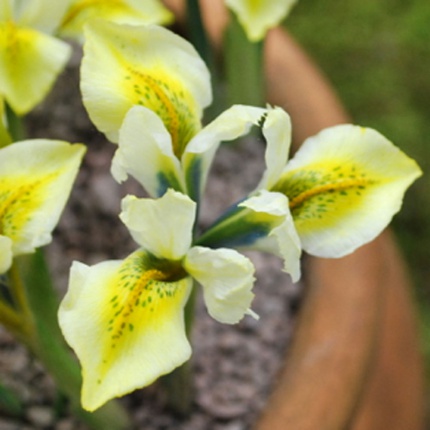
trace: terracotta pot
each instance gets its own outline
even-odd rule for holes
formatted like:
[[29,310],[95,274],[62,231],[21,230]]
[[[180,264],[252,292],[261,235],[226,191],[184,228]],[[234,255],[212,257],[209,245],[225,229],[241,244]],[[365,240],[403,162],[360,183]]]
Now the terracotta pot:
[[[386,231],[371,243],[342,259],[309,259],[306,268],[307,293],[301,310],[294,337],[277,384],[264,412],[256,426],[257,430],[342,430],[418,430],[424,428],[424,402],[423,369],[410,286],[404,263],[390,232]],[[284,107],[292,117],[295,142],[300,142],[324,128],[335,124],[349,122],[349,117],[326,80],[318,69],[286,32],[279,28],[270,32],[265,45],[265,68],[267,79],[267,98],[270,103]],[[207,29],[215,46],[219,46],[223,29],[228,19],[222,0],[201,0]],[[181,21],[185,7],[182,0],[165,0]]]

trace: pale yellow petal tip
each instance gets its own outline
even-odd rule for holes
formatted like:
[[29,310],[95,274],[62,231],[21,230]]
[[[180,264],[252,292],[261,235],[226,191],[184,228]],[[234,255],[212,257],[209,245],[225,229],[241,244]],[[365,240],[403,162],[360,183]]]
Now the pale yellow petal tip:
[[121,0],[113,2],[105,2],[98,0],[78,0],[73,2],[64,17],[60,28],[60,32],[63,36],[76,38],[81,40],[83,35],[83,27],[94,18],[107,20],[112,22],[135,25],[148,24],[168,25],[174,21],[174,14],[168,9],[158,0],[147,0],[143,1],[127,0]]
[[252,42],[259,42],[264,38],[268,30],[275,27],[281,23],[287,16],[297,0],[278,0],[269,2],[249,0],[226,0],[227,6],[234,11],[248,38]]

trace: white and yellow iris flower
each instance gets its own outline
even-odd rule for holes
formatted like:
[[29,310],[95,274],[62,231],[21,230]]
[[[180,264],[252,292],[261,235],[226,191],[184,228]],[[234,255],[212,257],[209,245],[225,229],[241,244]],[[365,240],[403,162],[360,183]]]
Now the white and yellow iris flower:
[[[213,226],[198,242],[207,246],[224,246],[249,247],[269,251],[284,257],[286,269],[296,281],[300,276],[299,258],[302,249],[314,256],[336,258],[346,255],[373,239],[388,225],[392,218],[400,209],[405,191],[422,172],[415,161],[408,157],[383,136],[375,130],[352,125],[341,125],[329,128],[306,140],[292,159],[287,162],[288,152],[285,145],[285,139],[279,139],[278,132],[271,134],[267,131],[266,172],[257,189],[250,198],[238,204],[235,209]],[[270,222],[270,217],[283,216],[286,223],[273,227]],[[289,134],[289,125],[285,123],[284,137]],[[285,234],[292,240],[285,242]]]
[[101,18],[113,22],[130,24],[134,25],[143,24],[158,24],[165,25],[173,22],[173,14],[158,0],[73,0],[63,19],[60,30],[60,34],[66,37],[70,37],[80,39],[82,38],[84,24],[94,18]]
[[196,205],[189,197],[169,189],[162,198],[156,199],[140,199],[129,195],[123,200],[121,218],[141,247],[122,261],[106,261],[90,267],[76,261],[72,266],[68,292],[60,306],[59,322],[66,339],[76,353],[81,363],[83,375],[82,400],[83,407],[91,411],[99,407],[108,400],[148,385],[161,375],[169,373],[190,358],[191,350],[185,331],[184,320],[184,307],[190,294],[194,278],[203,288],[204,298],[209,314],[222,323],[236,323],[247,313],[255,315],[249,308],[253,297],[251,290],[254,280],[252,263],[245,257],[231,249],[211,249],[192,245],[192,232],[195,220]]
[[45,245],[51,241],[51,233],[55,226],[65,205],[85,151],[85,146],[78,144],[71,145],[63,141],[40,140],[36,139],[18,142],[0,149],[0,274],[5,273],[10,267],[14,256],[33,252],[35,248]]
[[87,27],[82,67],[81,84],[84,104],[94,124],[114,142],[119,143],[112,165],[112,173],[120,183],[130,174],[140,181],[151,196],[161,196],[169,187],[184,193],[198,201],[204,186],[210,165],[220,142],[234,139],[248,132],[252,125],[257,125],[264,115],[268,115],[266,124],[282,124],[282,119],[276,122],[274,118],[279,116],[288,121],[287,115],[281,110],[271,110],[239,105],[231,107],[202,129],[201,120],[203,109],[210,104],[212,97],[209,72],[195,50],[188,42],[166,29],[153,26],[134,27],[98,21]]
[[258,42],[264,38],[268,30],[278,25],[286,17],[297,0],[273,0],[269,1],[265,0],[225,0],[227,5],[236,15],[240,24],[244,29],[249,40],[253,42]]
[[56,78],[66,65],[72,50],[68,44],[52,36],[58,25],[68,5],[68,1],[32,0],[13,1],[7,0],[0,0],[0,94],[16,114],[21,115],[25,114],[35,107],[44,98],[51,88]]

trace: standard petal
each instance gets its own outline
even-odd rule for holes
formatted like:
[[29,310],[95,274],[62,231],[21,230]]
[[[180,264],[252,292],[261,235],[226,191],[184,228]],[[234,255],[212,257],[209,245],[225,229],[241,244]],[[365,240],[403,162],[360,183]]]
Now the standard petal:
[[84,104],[94,124],[112,140],[116,142],[119,128],[127,111],[134,105],[140,104],[152,110],[162,119],[172,138],[174,152],[179,158],[187,142],[197,133],[201,126],[200,122],[203,108],[211,102],[210,76],[206,66],[191,44],[168,30],[158,26],[132,26],[115,24],[100,20],[95,20],[86,27],[81,86]]
[[65,15],[62,23],[60,32],[62,36],[71,37],[81,40],[83,35],[83,26],[89,19],[100,18],[113,22],[136,25],[143,24],[169,24],[173,19],[173,14],[158,0],[116,0],[107,2],[106,0],[75,0]]
[[278,0],[274,1],[248,0],[226,0],[227,6],[235,12],[239,21],[243,27],[250,41],[256,42],[264,38],[267,31],[279,24],[287,15],[297,0]]
[[272,189],[287,194],[292,215],[304,249],[311,254],[323,257],[340,257],[353,251],[358,247],[372,240],[388,225],[394,214],[399,211],[405,191],[415,179],[422,174],[416,163],[375,130],[349,125],[342,125],[327,129],[307,140],[287,166],[279,181]]
[[189,197],[169,189],[164,196],[158,199],[142,198],[140,199],[133,196],[128,196],[123,199],[122,204],[122,210],[120,217],[129,230],[136,242],[157,257],[172,260],[179,260],[184,256],[190,247],[192,239],[192,234],[195,218],[196,204]]
[[12,251],[12,240],[9,238],[5,236],[0,235],[0,275],[5,273],[11,267],[12,263],[13,254]]
[[169,273],[161,271],[154,266],[154,258],[142,251],[137,251],[123,261],[109,261],[90,267],[75,262],[72,267],[68,291],[59,309],[59,322],[65,338],[76,353],[81,363],[83,376],[82,403],[85,409],[93,411],[112,398],[124,395],[136,389],[149,385],[160,376],[170,372],[188,359],[191,353],[191,348],[185,334],[183,310],[192,286],[192,280],[188,277],[169,282]]
[[13,251],[14,255],[32,252],[37,247],[47,244],[51,239],[51,232],[56,225],[67,200],[83,156],[85,152],[85,146],[78,144],[72,145],[61,141],[39,140],[30,140],[15,143],[0,150],[0,234],[9,237],[13,243]]
[[65,66],[71,53],[71,47],[66,43],[47,35],[29,28],[19,27],[12,22],[0,23],[0,91],[13,110],[18,114],[25,114],[41,102],[51,88],[56,78]]
[[212,317],[220,322],[232,324],[241,320],[246,313],[250,313],[256,315],[249,309],[254,296],[251,290],[254,282],[254,267],[250,260],[232,249],[212,249],[201,247],[194,247],[189,250],[184,261],[184,267],[188,273],[202,285],[204,294],[204,299],[209,313]]
[[263,134],[266,140],[266,149],[265,156],[266,170],[260,183],[256,189],[267,189],[273,186],[276,182],[284,169],[287,162],[291,143],[291,120],[288,114],[282,108],[275,108],[268,111],[262,128]]
[[171,137],[160,118],[152,111],[142,106],[133,106],[127,114],[119,132],[119,145],[112,162],[112,174],[118,182],[124,181],[129,174],[139,181],[151,196],[156,197],[163,195],[169,187],[179,191],[185,190],[179,161],[173,153]]
[[284,194],[271,192],[263,190],[241,203],[239,206],[248,208],[260,216],[262,220],[271,219],[273,227],[268,235],[258,238],[250,247],[250,248],[272,253],[282,257],[284,261],[284,270],[291,275],[293,282],[297,282],[300,278],[301,274],[300,266],[301,244],[288,205],[288,200]]
[[189,195],[194,199],[198,200],[204,187],[209,169],[215,153],[221,142],[235,139],[248,133],[250,129],[253,125],[258,125],[268,111],[267,109],[241,105],[235,105],[225,111],[200,131],[188,144],[182,158],[183,167]]

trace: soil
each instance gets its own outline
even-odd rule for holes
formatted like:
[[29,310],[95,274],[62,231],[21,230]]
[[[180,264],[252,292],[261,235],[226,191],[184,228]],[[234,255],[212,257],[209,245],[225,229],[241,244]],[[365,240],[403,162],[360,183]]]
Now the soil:
[[[176,415],[168,409],[164,388],[159,383],[120,399],[131,413],[135,429],[162,430],[241,430],[251,428],[265,404],[285,356],[294,326],[294,321],[302,290],[300,284],[292,284],[289,277],[281,269],[281,261],[275,257],[256,253],[248,253],[255,263],[257,279],[253,309],[260,317],[259,321],[247,316],[238,324],[233,326],[220,324],[208,316],[201,297],[197,301],[197,315],[192,335],[193,353],[192,362],[195,380],[195,398],[190,416],[184,418]],[[47,247],[47,253],[59,294],[64,295],[67,285],[68,271],[72,261],[77,260],[90,264],[109,259],[123,258],[137,247],[118,217],[121,198],[128,193],[143,196],[144,192],[138,183],[130,180],[120,186],[110,176],[110,162],[115,149],[91,124],[79,98],[78,69],[80,54],[77,50],[74,57],[45,102],[36,108],[28,117],[28,135],[33,138],[38,137],[60,139],[88,144],[88,152],[67,207],[55,232],[52,244]],[[19,419],[0,414],[0,430],[21,429],[85,430],[85,426],[59,406],[59,396],[51,379],[36,361],[3,329],[0,333],[0,380],[20,396],[24,404],[24,415]],[[202,228],[232,203],[242,197],[256,185],[263,169],[264,145],[258,139],[248,140],[239,143],[222,145],[210,175],[206,197],[201,210]]]

